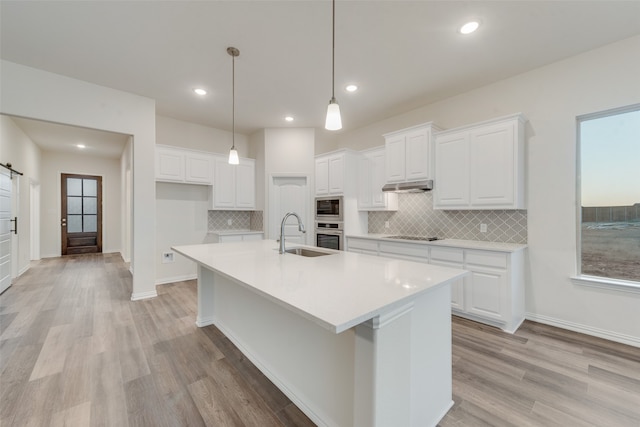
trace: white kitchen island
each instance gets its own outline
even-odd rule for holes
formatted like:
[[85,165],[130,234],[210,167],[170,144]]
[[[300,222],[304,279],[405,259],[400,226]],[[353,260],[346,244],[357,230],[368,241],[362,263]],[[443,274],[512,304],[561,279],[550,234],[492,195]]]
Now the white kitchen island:
[[238,348],[316,424],[331,426],[393,427],[398,426],[435,426],[452,405],[450,283],[465,275],[466,271],[388,258],[308,247],[333,254],[319,257],[305,257],[293,254],[279,255],[276,240],[180,246],[172,248],[198,264],[198,326],[216,325]]

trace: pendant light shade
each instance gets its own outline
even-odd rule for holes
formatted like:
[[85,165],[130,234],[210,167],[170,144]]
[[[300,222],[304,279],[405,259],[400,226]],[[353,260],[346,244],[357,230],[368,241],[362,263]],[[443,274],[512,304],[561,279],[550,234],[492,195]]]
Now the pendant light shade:
[[228,163],[234,165],[238,165],[239,163],[239,158],[237,150],[233,147],[230,149]]
[[341,118],[339,105],[334,98],[332,98],[327,108],[327,112],[325,124],[325,129],[330,130],[338,130],[342,128]]
[[339,106],[335,98],[335,0],[333,0],[332,3],[332,95],[327,110],[325,125],[325,129],[330,130],[339,130],[342,128],[342,124]]
[[232,58],[232,146],[230,150],[229,155],[228,163],[232,165],[239,165],[239,158],[238,153],[235,147],[235,57],[239,56],[239,50],[234,47],[228,47],[227,52]]

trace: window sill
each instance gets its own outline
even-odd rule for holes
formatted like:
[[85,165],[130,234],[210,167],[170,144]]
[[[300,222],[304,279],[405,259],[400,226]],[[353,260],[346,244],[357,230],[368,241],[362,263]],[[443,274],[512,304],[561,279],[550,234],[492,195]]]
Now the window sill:
[[615,290],[624,292],[640,294],[640,282],[629,281],[625,280],[619,280],[594,276],[581,275],[579,276],[574,276],[570,278],[573,283],[578,285],[610,290]]

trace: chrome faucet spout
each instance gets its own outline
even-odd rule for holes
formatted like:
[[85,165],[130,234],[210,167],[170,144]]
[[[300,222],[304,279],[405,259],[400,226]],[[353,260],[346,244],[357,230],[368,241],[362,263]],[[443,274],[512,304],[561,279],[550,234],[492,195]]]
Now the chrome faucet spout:
[[285,244],[285,234],[284,230],[285,224],[289,216],[293,216],[297,219],[298,225],[298,230],[303,233],[307,233],[306,232],[304,225],[300,217],[297,213],[293,212],[286,213],[281,222],[280,238],[279,245],[279,253],[284,254],[286,249]]

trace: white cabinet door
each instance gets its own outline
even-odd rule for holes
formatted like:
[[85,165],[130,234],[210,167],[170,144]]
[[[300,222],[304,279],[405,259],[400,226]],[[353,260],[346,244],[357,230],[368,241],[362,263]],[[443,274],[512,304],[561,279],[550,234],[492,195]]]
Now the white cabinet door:
[[440,136],[436,136],[435,145],[435,160],[436,166],[435,171],[434,194],[434,208],[464,207],[469,205],[469,159],[468,136],[467,132],[460,132]]
[[391,136],[385,139],[386,168],[386,182],[392,183],[405,181],[405,172],[406,150],[405,139],[404,135]]
[[506,206],[513,205],[515,200],[515,126],[513,122],[508,122],[484,127],[470,132],[469,149],[469,169],[471,178],[470,183],[470,203],[477,207],[501,205]]
[[[456,309],[461,311],[465,311],[464,289],[465,291],[465,278],[461,278],[451,283],[451,305],[452,309]],[[449,262],[438,260],[431,259],[430,264],[433,265],[453,268],[460,269],[464,269],[463,265],[460,263]]]
[[384,148],[371,153],[370,157],[371,181],[371,204],[372,208],[392,210],[397,210],[397,193],[383,193],[382,188],[386,182],[386,173],[385,169],[386,165],[386,158]]
[[483,267],[466,265],[466,269],[471,272],[470,281],[470,285],[466,289],[467,311],[472,314],[486,318],[502,321],[506,321],[505,312],[507,309],[507,280],[506,271]]
[[[432,247],[430,254],[430,264],[460,269],[464,269],[464,253],[463,249],[456,248],[436,247]],[[465,307],[464,292],[467,285],[466,278],[461,278],[451,284],[451,304],[453,309],[464,311]]]
[[185,155],[185,182],[199,184],[212,185],[213,177],[213,171],[214,167],[213,162],[213,156],[204,154],[187,152]]
[[339,155],[331,156],[328,161],[329,192],[329,194],[342,194],[344,191],[345,161],[345,156],[341,154]]
[[432,177],[431,172],[431,154],[430,133],[428,129],[423,128],[408,132],[405,138],[405,180],[412,181],[428,179]]
[[465,255],[465,269],[471,271],[469,282],[465,296],[467,303],[466,308],[469,313],[489,319],[501,321],[507,321],[507,315],[509,310],[508,303],[509,286],[507,273],[508,263],[508,254],[494,252],[466,250]]
[[329,195],[329,158],[319,158],[315,160],[315,191],[316,195]]
[[185,154],[183,150],[161,147],[156,147],[155,153],[156,159],[156,165],[155,169],[156,173],[156,179],[161,181],[184,182],[185,176]]
[[359,175],[358,190],[358,209],[371,211],[376,210],[397,210],[397,193],[383,193],[382,188],[386,182],[385,163],[386,157],[384,148],[379,148],[374,150],[369,150],[363,153],[359,158],[359,166],[358,171]]
[[358,210],[366,210],[372,207],[372,192],[371,190],[372,182],[371,178],[372,174],[372,169],[370,157],[363,155],[358,158]]
[[235,166],[229,164],[227,158],[215,158],[215,167],[213,191],[213,209],[226,208],[235,208],[236,181]]
[[240,164],[235,166],[236,193],[235,202],[235,207],[242,209],[255,209],[255,162],[245,159],[240,159]]

